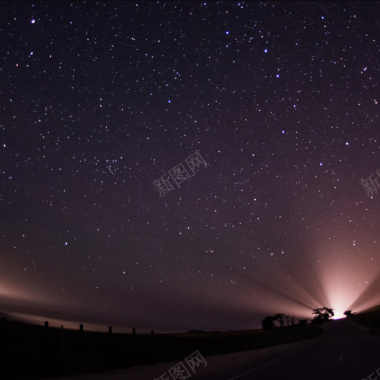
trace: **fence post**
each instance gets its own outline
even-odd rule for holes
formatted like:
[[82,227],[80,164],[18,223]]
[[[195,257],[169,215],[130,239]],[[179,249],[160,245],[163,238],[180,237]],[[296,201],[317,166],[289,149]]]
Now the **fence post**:
[[79,337],[79,349],[81,350],[83,347],[83,324],[80,324]]
[[62,354],[64,348],[63,347],[63,325],[61,325],[60,334],[60,350]]
[[48,325],[49,327],[48,321],[45,321],[44,324],[44,348],[47,349],[48,349]]
[[6,349],[7,329],[7,321],[5,317],[3,317],[1,318],[0,331],[0,348],[1,350],[5,350]]
[[107,340],[108,345],[108,349],[110,350],[112,345],[112,326],[109,326],[108,331],[108,342]]

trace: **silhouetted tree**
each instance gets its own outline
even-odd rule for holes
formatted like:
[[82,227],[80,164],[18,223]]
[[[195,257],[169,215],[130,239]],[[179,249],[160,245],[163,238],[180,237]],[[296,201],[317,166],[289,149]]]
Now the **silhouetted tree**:
[[280,324],[280,328],[282,328],[284,324],[284,318],[286,318],[286,315],[283,313],[278,313],[274,315],[276,321],[277,320]]
[[299,319],[298,325],[299,327],[306,326],[308,322],[308,319]]
[[313,309],[313,313],[315,316],[313,319],[313,323],[321,323],[330,319],[334,314],[333,309],[325,307],[321,307],[323,308],[319,308]]
[[348,310],[344,312],[344,316],[345,314],[347,318],[349,318],[353,316],[354,315],[351,310]]
[[274,322],[276,319],[276,317],[272,316],[266,316],[262,321],[263,330],[272,331],[274,328],[275,327]]

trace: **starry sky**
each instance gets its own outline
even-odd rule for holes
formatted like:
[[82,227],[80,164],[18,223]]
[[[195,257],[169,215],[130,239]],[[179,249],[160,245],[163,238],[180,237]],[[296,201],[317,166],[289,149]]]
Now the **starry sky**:
[[[165,331],[259,328],[264,315],[280,312],[311,319],[311,309],[327,305],[340,313],[352,306],[354,311],[380,304],[379,250],[380,202],[379,154],[380,142],[380,4],[376,2],[200,2],[53,2],[0,2],[0,183],[0,309],[57,318]],[[204,160],[192,173],[186,159],[199,153]],[[369,195],[360,181],[372,177],[373,193]],[[179,168],[180,186],[174,182],[173,169]],[[162,181],[168,191],[158,191],[157,181]]]

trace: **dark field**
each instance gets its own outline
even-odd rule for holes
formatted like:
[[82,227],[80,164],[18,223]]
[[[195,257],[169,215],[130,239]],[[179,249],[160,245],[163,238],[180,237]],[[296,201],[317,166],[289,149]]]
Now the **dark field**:
[[359,314],[355,314],[350,317],[356,322],[368,328],[369,329],[369,333],[375,335],[380,335],[380,306],[377,306],[365,312]]
[[321,334],[322,330],[316,326],[295,327],[291,328],[285,327],[272,332],[265,332],[261,330],[218,332],[207,332],[195,331],[179,334],[158,334],[152,335],[104,333],[87,331],[84,325],[84,331],[76,330],[63,330],[61,339],[61,329],[28,324],[3,318],[0,322],[0,346],[1,356],[0,379],[12,379],[41,378],[45,376],[60,376],[83,373],[97,372],[143,364],[152,364],[167,361],[182,359],[198,349],[203,356],[249,350],[298,341],[315,337]]

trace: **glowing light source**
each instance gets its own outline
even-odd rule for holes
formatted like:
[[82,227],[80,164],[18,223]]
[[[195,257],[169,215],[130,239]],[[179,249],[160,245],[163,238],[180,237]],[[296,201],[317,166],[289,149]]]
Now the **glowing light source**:
[[[261,271],[263,278],[271,278],[270,282],[256,281],[247,273],[240,276],[239,285],[247,288],[242,292],[240,300],[244,299],[245,308],[265,314],[284,313],[295,318],[296,324],[299,318],[306,318],[310,320],[314,317],[312,310],[325,307],[333,309],[334,313],[333,320],[345,318],[344,312],[350,310],[354,313],[358,313],[375,306],[380,305],[380,278],[379,267],[374,265],[363,257],[355,256],[355,248],[350,240],[343,236],[334,242],[321,240],[312,242],[306,256],[295,260],[289,276],[289,268],[276,268],[275,277],[270,267]],[[247,294],[255,294],[254,299],[248,299]],[[255,295],[260,294],[261,298]]]
[[316,270],[320,283],[327,298],[328,306],[334,309],[334,319],[345,318],[344,312],[348,310],[352,310],[352,312],[360,312],[370,307],[378,305],[380,301],[380,296],[377,291],[370,291],[371,286],[377,289],[378,287],[373,284],[379,276],[379,268],[364,258],[355,255],[355,248],[346,237],[342,236],[341,239],[337,239],[334,244],[328,243],[319,245],[316,251],[317,256],[323,258],[318,263]]
[[344,314],[344,312],[334,310],[334,317],[331,319],[336,320],[341,319],[347,317]]

